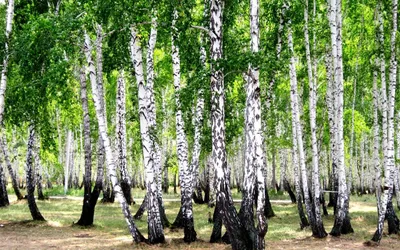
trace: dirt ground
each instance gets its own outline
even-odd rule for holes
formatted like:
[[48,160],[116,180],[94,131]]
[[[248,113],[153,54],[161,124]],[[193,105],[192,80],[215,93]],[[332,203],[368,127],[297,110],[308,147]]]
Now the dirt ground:
[[[51,222],[35,223],[30,221],[18,222],[14,222],[0,221],[0,249],[130,249],[211,249],[226,250],[232,248],[228,245],[218,244],[212,244],[202,241],[198,241],[189,245],[184,243],[181,239],[175,239],[167,238],[167,243],[153,246],[142,244],[134,244],[129,236],[114,235],[110,233],[100,232],[94,228],[84,229],[74,226],[61,226]],[[310,237],[302,239],[275,241],[267,241],[267,249],[286,249],[345,249],[349,250],[354,249],[366,249],[370,248],[383,249],[400,249],[400,236],[384,236],[384,237],[379,247],[369,247],[362,245],[364,243],[347,236],[341,238],[329,237],[321,240]]]

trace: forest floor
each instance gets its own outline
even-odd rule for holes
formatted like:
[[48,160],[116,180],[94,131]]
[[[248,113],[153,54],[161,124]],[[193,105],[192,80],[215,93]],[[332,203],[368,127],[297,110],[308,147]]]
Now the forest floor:
[[[189,245],[183,242],[183,230],[165,229],[166,244],[151,246],[144,244],[133,244],[118,204],[106,204],[98,203],[95,216],[95,226],[88,228],[83,228],[72,224],[79,219],[82,204],[80,199],[51,199],[43,201],[37,201],[40,210],[47,221],[43,222],[32,222],[26,201],[13,201],[9,207],[0,209],[0,249],[125,249],[129,248],[140,249],[216,249],[220,250],[231,249],[229,245],[208,243],[213,225],[208,223],[208,214],[213,211],[205,205],[194,205],[195,228],[199,240]],[[291,204],[272,204],[276,215],[269,220],[269,230],[266,237],[267,249],[344,249],[348,250],[368,248],[362,244],[371,238],[375,230],[377,217],[374,197],[365,195],[361,197],[351,196],[350,212],[355,233],[338,238],[329,236],[324,239],[315,239],[310,237],[311,233],[310,229],[299,230],[298,217],[295,205]],[[378,249],[400,249],[400,237],[396,235],[390,235],[385,234]],[[179,210],[179,202],[165,202],[166,211],[168,218],[172,223]],[[332,208],[329,208],[329,215],[324,217],[324,222],[327,232],[331,229],[333,222]],[[146,213],[141,220],[136,221],[140,231],[146,236],[147,230]],[[135,213],[141,203],[137,199],[138,203],[132,206],[132,211]],[[400,216],[400,212],[396,213]]]

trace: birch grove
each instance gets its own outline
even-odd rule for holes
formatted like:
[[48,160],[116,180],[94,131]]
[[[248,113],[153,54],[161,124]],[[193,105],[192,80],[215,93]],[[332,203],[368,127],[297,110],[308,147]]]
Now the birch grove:
[[[26,248],[26,242],[35,242],[36,248],[46,248],[43,236],[57,247],[76,243],[72,238],[96,237],[96,241],[85,241],[85,248],[127,248],[129,243],[140,248],[189,248],[217,248],[223,243],[236,250],[276,248],[310,248],[309,236],[314,237],[311,248],[353,248],[361,245],[400,249],[400,243],[392,238],[400,232],[400,127],[399,98],[396,94],[398,38],[398,1],[333,0],[321,1],[252,0],[235,2],[222,0],[184,1],[65,1],[22,1],[0,0],[0,26],[3,31],[0,41],[0,208],[0,232],[7,240],[2,243],[5,248]],[[35,221],[34,235],[30,223],[27,219]],[[82,227],[91,227],[83,234]],[[344,237],[333,242],[332,237]]]

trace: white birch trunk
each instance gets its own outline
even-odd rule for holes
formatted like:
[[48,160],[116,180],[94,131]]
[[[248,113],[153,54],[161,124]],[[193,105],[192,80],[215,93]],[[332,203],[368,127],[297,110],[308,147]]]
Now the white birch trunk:
[[[96,51],[96,68],[95,75],[96,79],[97,87],[99,94],[99,104],[104,112],[105,122],[105,128],[107,132],[108,130],[107,119],[105,99],[105,94],[103,80],[103,54],[102,50],[103,46],[103,36],[104,36],[102,27],[99,23],[96,26],[96,39],[95,43]],[[106,201],[110,197],[106,197],[108,192],[106,191],[109,186],[110,179],[109,174],[105,167],[106,161],[106,155],[104,143],[99,133],[98,144],[98,168],[103,171],[99,171],[98,172],[99,175],[101,173],[106,176],[102,178],[103,199]]]
[[127,166],[127,162],[126,125],[126,96],[125,92],[126,86],[124,76],[124,72],[125,71],[121,70],[117,82],[117,90],[116,125],[116,147],[118,156],[117,159],[117,167],[120,171],[121,175],[121,186],[128,204],[132,204],[131,189],[131,180]]
[[[297,140],[296,141],[298,149],[298,153],[302,182],[306,211],[312,227],[315,223],[314,222],[315,218],[312,212],[311,201],[309,194],[309,190],[307,173],[306,168],[304,148],[303,139],[303,135],[300,118],[299,103],[298,99],[297,82],[297,78],[295,58],[293,43],[292,31],[289,26],[288,39],[288,45],[290,52],[290,63],[289,68],[290,72],[291,100],[292,118],[294,122]],[[313,231],[314,234],[314,228]]]
[[[264,212],[265,202],[265,174],[264,174],[266,167],[264,164],[265,155],[263,149],[263,134],[261,116],[260,84],[259,75],[260,74],[258,66],[250,64],[249,69],[247,87],[248,111],[247,109],[248,123],[247,129],[249,132],[249,139],[248,143],[251,143],[251,150],[250,154],[253,160],[249,167],[253,169],[255,175],[256,187],[258,189],[256,215],[258,223],[257,230],[258,228],[257,249],[264,249],[265,247],[264,237],[267,230],[267,223]],[[250,19],[251,51],[255,54],[259,52],[260,42],[259,15],[259,10],[260,8],[258,0],[250,0]]]
[[[193,173],[193,182],[194,188],[201,190],[200,186],[199,175],[199,161],[201,150],[201,133],[203,121],[204,103],[204,92],[202,88],[198,91],[194,122],[195,131],[194,136],[194,143],[191,161],[191,166]],[[203,69],[205,72],[207,69],[207,54],[205,49],[206,39],[201,32],[200,47],[200,58]],[[205,21],[208,16],[208,12],[207,1],[205,1],[203,15],[203,19],[204,17]],[[198,194],[201,195],[200,191]]]
[[315,80],[313,76],[313,70],[311,60],[309,39],[308,28],[308,0],[306,0],[305,5],[304,14],[305,24],[304,28],[305,42],[306,54],[308,78],[309,82],[309,104],[311,136],[312,146],[312,180],[313,198],[313,202],[315,217],[315,223],[313,233],[315,237],[322,238],[327,236],[323,224],[320,209],[320,191],[319,170],[319,166],[318,145],[316,132],[317,128],[316,119],[317,92]]
[[[211,102],[211,108],[212,112],[211,116],[212,124],[212,137],[214,142],[212,146],[212,159],[214,163],[216,175],[215,174],[216,182],[217,202],[222,199],[226,199],[225,195],[227,194],[225,182],[225,173],[227,166],[225,139],[225,129],[224,90],[224,84],[223,73],[221,69],[215,69],[215,65],[212,65],[211,76],[211,89],[212,93]],[[210,32],[211,48],[211,60],[216,61],[222,58],[222,14],[223,2],[216,0],[211,2],[210,10],[211,20],[210,24],[211,28]]]
[[[373,101],[374,111],[373,118],[374,116],[373,127],[373,139],[374,143],[373,150],[373,160],[375,173],[374,182],[375,190],[375,194],[377,201],[377,206],[378,216],[380,213],[380,207],[381,201],[380,203],[381,191],[381,165],[379,153],[380,147],[380,134],[379,130],[378,111],[379,107],[378,100],[379,96],[377,86],[377,70],[375,69],[373,73]],[[378,60],[376,60],[376,66],[378,66]]]
[[391,195],[393,191],[393,186],[395,170],[394,151],[394,117],[395,95],[397,76],[396,44],[397,22],[397,15],[398,1],[394,0],[392,2],[392,28],[390,41],[391,45],[390,49],[391,51],[389,79],[390,84],[389,89],[388,108],[388,114],[387,147],[386,162],[384,160],[385,170],[384,193],[381,202],[381,207],[376,231],[374,236],[372,240],[376,242],[380,242],[383,232],[383,228],[387,207],[388,202],[390,202]]
[[12,26],[14,14],[14,0],[8,0],[6,19],[5,41],[3,65],[1,73],[0,86],[0,124],[3,124],[3,117],[5,105],[5,94],[7,82],[8,65],[9,59],[9,44],[12,30]]
[[347,186],[345,167],[344,148],[343,125],[343,73],[342,50],[342,23],[341,4],[341,0],[330,0],[328,13],[331,32],[331,37],[334,73],[334,82],[336,86],[336,108],[335,106],[336,113],[335,120],[336,124],[334,127],[336,143],[337,143],[337,169],[338,191],[338,198],[336,206],[335,222],[331,232],[331,235],[338,236],[342,233],[346,233],[353,232],[348,215],[349,198]]
[[146,59],[146,89],[149,100],[148,110],[149,114],[150,122],[150,135],[152,142],[154,145],[153,157],[154,159],[154,170],[157,192],[157,197],[159,204],[160,208],[163,209],[162,198],[162,179],[161,174],[162,170],[161,161],[161,150],[160,146],[157,141],[156,136],[156,126],[157,128],[156,119],[156,110],[154,92],[154,76],[155,78],[154,69],[154,51],[157,39],[157,25],[158,27],[157,18],[157,13],[158,12],[154,11],[151,24],[151,29],[148,44]]
[[179,48],[177,44],[178,34],[178,30],[176,26],[176,23],[178,19],[178,13],[176,8],[173,13],[172,28],[172,38],[171,42],[172,48],[173,82],[174,83],[176,107],[176,125],[177,147],[178,164],[180,173],[181,195],[181,203],[184,227],[184,242],[192,242],[196,240],[196,233],[194,230],[192,203],[192,195],[193,191],[192,180],[192,170],[189,165],[188,156],[188,143],[184,129],[185,125],[183,118],[180,97],[181,84],[180,62]]
[[36,204],[36,203],[34,195],[35,185],[34,178],[33,157],[34,153],[33,153],[35,145],[35,131],[34,126],[30,125],[28,130],[29,132],[29,136],[27,148],[26,159],[26,182],[27,196],[28,204],[31,214],[33,220],[45,221],[44,217],[41,214]]
[[[383,158],[384,166],[386,166],[388,145],[388,116],[387,90],[386,83],[386,68],[384,48],[384,26],[383,15],[382,11],[383,5],[381,1],[380,1],[377,8],[378,8],[377,14],[378,18],[378,34],[379,52],[379,56],[381,83],[380,102],[380,106],[382,118],[382,142]],[[386,172],[386,167],[385,170]]]
[[38,198],[40,200],[44,200],[45,198],[43,194],[42,175],[42,166],[40,160],[40,142],[38,136],[36,136],[35,141],[35,143],[33,151],[34,162],[35,168],[35,183],[37,188]]
[[71,149],[72,131],[70,130],[67,131],[66,150],[66,161],[64,167],[64,195],[66,196],[68,190],[69,184],[69,172],[71,156]]
[[[398,162],[395,167],[395,185],[397,204],[397,205],[400,210],[400,182],[399,169],[400,165]],[[397,126],[397,160],[400,160],[400,113],[398,113]]]
[[[300,225],[301,229],[309,225],[307,220],[304,215],[302,202],[303,204],[301,185],[299,166],[299,160],[298,158],[299,154],[297,144],[298,146],[297,137],[298,139],[296,128],[296,122],[292,113],[292,146],[292,163],[293,167],[294,183],[296,191],[296,197],[298,209],[298,211],[300,219]],[[291,90],[291,98],[295,99],[294,98],[294,95]],[[294,103],[291,102],[292,108],[293,111],[294,109]]]

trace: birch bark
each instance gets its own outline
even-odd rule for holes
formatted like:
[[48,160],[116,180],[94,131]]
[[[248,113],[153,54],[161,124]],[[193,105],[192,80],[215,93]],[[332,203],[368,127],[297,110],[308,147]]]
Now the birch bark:
[[29,209],[33,220],[45,221],[43,220],[45,220],[43,216],[41,214],[36,204],[34,193],[35,188],[34,175],[33,163],[34,151],[33,153],[35,142],[35,132],[34,128],[31,124],[29,127],[29,136],[27,148],[26,163],[26,179],[27,197]]
[[9,202],[7,190],[6,184],[5,175],[3,167],[3,164],[0,163],[0,207],[4,207],[9,206],[10,203]]
[[8,0],[6,19],[5,40],[4,54],[3,65],[1,73],[0,86],[0,124],[2,127],[3,121],[3,117],[5,105],[5,94],[7,82],[8,65],[9,61],[9,45],[11,36],[13,19],[14,15],[14,0]]
[[[263,142],[263,136],[261,126],[261,110],[260,93],[259,68],[255,63],[250,63],[247,75],[246,94],[246,109],[245,113],[246,121],[245,131],[246,135],[245,166],[245,176],[243,186],[243,198],[240,215],[242,223],[250,235],[258,235],[252,240],[259,250],[265,248],[264,238],[267,228],[267,224],[264,211],[265,197],[265,180],[263,172],[265,168],[264,163],[264,153],[262,148]],[[251,52],[256,55],[259,51],[260,36],[259,27],[259,0],[250,0],[250,20]],[[258,225],[256,230],[253,217],[253,200],[257,189],[256,214]]]
[[43,193],[42,176],[42,166],[40,161],[40,157],[39,152],[40,154],[40,144],[38,136],[36,136],[35,141],[35,143],[33,151],[34,162],[35,168],[35,182],[37,189],[38,196],[38,200],[44,200],[45,198]]
[[70,130],[67,131],[66,150],[66,159],[64,167],[64,194],[66,197],[69,186],[69,175],[71,155],[71,147],[72,141],[71,143],[72,137],[72,131]]
[[[377,206],[378,216],[380,213],[380,207],[381,201],[380,203],[381,191],[381,166],[379,153],[380,145],[380,137],[379,139],[380,134],[379,130],[378,111],[379,107],[378,103],[378,99],[377,80],[377,69],[374,69],[373,76],[373,95],[374,117],[373,129],[374,135],[374,141],[373,158],[375,173],[375,194],[377,201]],[[378,66],[378,60],[376,60],[376,66]]]
[[[9,59],[9,44],[12,30],[12,26],[14,14],[14,0],[8,0],[6,18],[5,41],[3,65],[1,72],[0,85],[0,126],[4,125],[3,124],[3,117],[5,105],[5,94],[7,82],[8,65]],[[3,178],[5,173],[2,166],[0,166],[0,194],[2,197],[0,202],[0,206],[7,205],[9,204],[7,192],[5,184],[5,179]],[[16,192],[16,193],[18,197],[18,193]],[[13,185],[14,187],[14,182]]]
[[[84,181],[83,179],[84,187],[84,197],[81,216],[77,224],[83,226],[93,225],[94,215],[94,210],[93,201],[94,197],[97,204],[98,195],[100,192],[100,190],[97,191],[97,197],[95,198],[95,191],[92,192],[91,184],[92,168],[92,151],[90,133],[90,120],[88,104],[87,89],[86,76],[85,69],[84,67],[80,69],[80,92],[81,102],[83,113],[83,135],[84,139],[83,144],[85,168]],[[96,191],[97,182],[94,189]]]
[[127,167],[127,161],[126,138],[126,106],[125,85],[124,72],[125,71],[121,70],[117,82],[117,96],[116,119],[116,147],[118,155],[117,162],[117,167],[121,174],[121,187],[123,191],[125,198],[130,206],[133,201],[131,191],[131,181]]
[[[95,65],[96,63],[95,75],[97,87],[99,94],[99,104],[104,112],[105,122],[105,130],[108,131],[106,108],[105,98],[104,100],[105,94],[103,80],[103,54],[102,50],[103,46],[103,39],[104,35],[102,25],[98,24],[96,26],[96,39],[95,44],[96,50],[96,54]],[[110,182],[110,178],[109,173],[105,171],[106,157],[104,142],[99,133],[98,144],[98,174],[104,174],[101,178],[102,183],[101,187],[103,191],[103,197],[102,202],[113,202],[112,194],[110,194],[110,188],[109,184]]]
[[[202,194],[201,189],[199,178],[199,161],[201,150],[201,133],[203,121],[204,103],[204,92],[202,88],[198,92],[195,113],[195,119],[194,123],[195,129],[193,150],[191,162],[191,166],[193,173],[194,192],[197,191],[197,195],[200,200],[204,202],[202,198]],[[202,32],[201,34],[200,43],[201,43],[200,48],[200,60],[204,71],[208,70],[207,69],[207,56],[205,48],[206,40]],[[204,3],[204,8],[203,17],[205,21],[208,16],[208,11],[207,0]],[[206,74],[203,75],[206,77]]]
[[[400,209],[400,183],[399,168],[399,164],[396,164],[395,169],[395,189],[396,193],[397,205],[398,209]],[[400,160],[400,113],[398,113],[397,124],[397,160]]]

